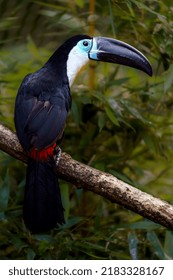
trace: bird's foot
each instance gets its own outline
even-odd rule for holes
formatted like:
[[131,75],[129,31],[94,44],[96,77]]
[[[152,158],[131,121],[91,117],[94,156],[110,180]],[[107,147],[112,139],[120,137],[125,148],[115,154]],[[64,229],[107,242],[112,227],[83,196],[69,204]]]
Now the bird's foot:
[[62,152],[61,148],[58,146],[56,146],[54,150],[55,155],[54,155],[56,166],[58,166],[61,156]]

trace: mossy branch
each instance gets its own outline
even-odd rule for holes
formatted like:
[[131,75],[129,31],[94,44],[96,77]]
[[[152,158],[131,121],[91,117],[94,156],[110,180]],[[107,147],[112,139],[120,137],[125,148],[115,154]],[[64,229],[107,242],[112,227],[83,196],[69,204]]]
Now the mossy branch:
[[[142,216],[162,225],[169,229],[173,230],[173,206],[166,202],[152,196],[122,181],[111,175],[92,168],[72,159],[70,156],[63,152],[57,169],[58,176],[67,181],[75,185],[78,187],[86,189],[106,198],[112,202],[123,206]],[[0,149],[19,160],[27,163],[27,157],[17,139],[16,134],[7,128],[0,124]]]

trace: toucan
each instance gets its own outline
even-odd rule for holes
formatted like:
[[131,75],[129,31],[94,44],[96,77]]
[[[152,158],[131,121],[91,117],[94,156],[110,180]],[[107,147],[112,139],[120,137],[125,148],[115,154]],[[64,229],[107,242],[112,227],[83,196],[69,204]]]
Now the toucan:
[[15,103],[15,111],[14,118],[16,131],[19,141],[28,157],[26,176],[26,182],[23,206],[23,217],[26,227],[33,233],[38,233],[47,231],[57,226],[65,223],[64,214],[64,209],[62,204],[60,191],[56,173],[56,162],[59,144],[62,138],[68,113],[71,106],[71,100],[70,87],[80,69],[90,60],[100,61],[119,64],[129,66],[141,70],[151,76],[152,74],[152,68],[148,60],[140,51],[128,44],[115,39],[104,37],[91,37],[83,34],[71,37],[60,46],[40,69],[33,73],[28,74],[23,80],[19,88]]

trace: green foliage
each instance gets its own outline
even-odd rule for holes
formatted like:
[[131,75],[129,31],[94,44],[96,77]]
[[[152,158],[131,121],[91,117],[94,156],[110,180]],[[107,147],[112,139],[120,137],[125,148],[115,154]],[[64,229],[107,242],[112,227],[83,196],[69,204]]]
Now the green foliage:
[[[69,115],[62,145],[62,149],[78,160],[101,170],[108,172],[142,190],[173,203],[172,175],[173,171],[173,135],[172,131],[173,115],[172,111],[173,103],[173,59],[173,12],[172,1],[168,0],[162,1],[150,0],[104,1],[96,1],[95,28],[95,35],[111,36],[115,34],[117,38],[135,46],[147,56],[153,65],[154,74],[151,79],[141,72],[125,67],[99,63],[94,65],[96,75],[95,88],[88,90],[88,79],[89,65],[79,76],[72,88],[73,104]],[[25,181],[25,166],[0,151],[0,259],[173,259],[173,237],[172,232],[139,216],[92,193],[82,190],[77,190],[65,182],[61,182],[63,201],[67,223],[59,228],[43,235],[31,235],[26,229],[22,220],[22,204]],[[28,73],[40,68],[50,55],[66,38],[78,33],[88,33],[89,17],[89,2],[84,0],[70,1],[7,1],[1,0],[0,43],[0,121],[14,130],[13,116],[15,95],[23,77]]]

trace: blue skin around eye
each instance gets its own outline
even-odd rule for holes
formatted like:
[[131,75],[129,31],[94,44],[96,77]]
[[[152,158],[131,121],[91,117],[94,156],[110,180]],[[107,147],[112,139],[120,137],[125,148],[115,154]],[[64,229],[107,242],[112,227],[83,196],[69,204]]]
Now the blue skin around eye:
[[95,38],[91,39],[93,40],[92,44],[93,42],[92,47],[89,53],[89,58],[93,59],[94,60],[98,60],[97,51],[98,53],[97,44],[97,40],[96,42]]
[[[81,53],[88,53],[89,49],[90,51],[92,41],[87,39],[85,39],[81,41],[78,43],[78,48]],[[84,46],[83,43],[85,41],[89,42],[88,43],[88,46]]]
[[[88,56],[89,58],[94,60],[98,60],[97,51],[98,53],[97,46],[97,42],[94,37],[92,40],[86,39],[80,41],[77,45],[78,45],[78,49],[80,53],[84,54],[88,54]],[[84,46],[83,43],[85,41],[87,41],[89,43],[88,46]]]

